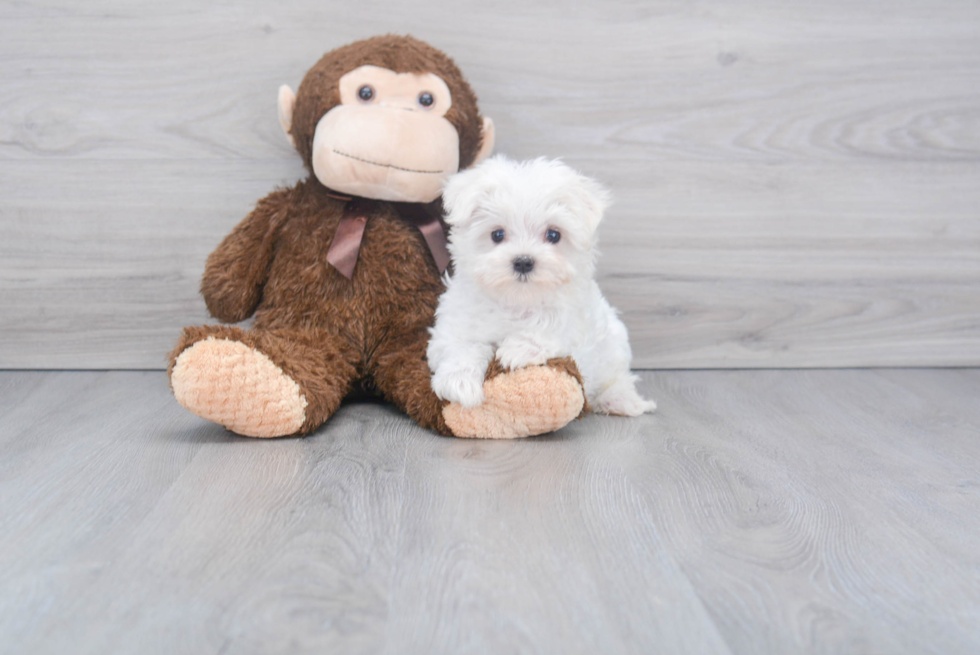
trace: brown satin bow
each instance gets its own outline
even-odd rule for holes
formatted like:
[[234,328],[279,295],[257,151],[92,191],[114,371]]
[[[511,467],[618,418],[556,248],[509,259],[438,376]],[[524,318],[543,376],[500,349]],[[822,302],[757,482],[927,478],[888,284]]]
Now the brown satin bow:
[[[373,203],[362,199],[330,195],[331,197],[348,201],[326,257],[327,261],[348,279],[352,279],[364,231]],[[405,203],[399,205],[399,215],[419,229],[429,248],[440,274],[446,270],[450,260],[446,239],[438,213],[427,212],[425,206]]]

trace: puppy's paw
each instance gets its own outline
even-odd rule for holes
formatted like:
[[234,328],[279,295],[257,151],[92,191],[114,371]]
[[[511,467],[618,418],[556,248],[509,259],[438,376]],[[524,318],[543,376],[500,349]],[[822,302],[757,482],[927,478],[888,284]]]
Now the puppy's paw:
[[657,407],[656,403],[650,400],[646,400],[641,397],[637,396],[634,398],[624,397],[610,398],[603,402],[598,402],[598,412],[607,414],[632,417],[655,411]]
[[469,370],[449,370],[441,369],[433,375],[431,382],[432,389],[440,399],[458,403],[462,406],[468,408],[479,406],[484,400],[484,392],[483,388],[484,376],[482,372],[477,373]]
[[594,410],[600,413],[634,417],[656,410],[657,406],[654,401],[642,398],[636,390],[632,379],[620,379],[600,394],[596,400]]
[[497,349],[496,358],[505,369],[512,370],[533,365],[542,365],[549,359],[560,355],[551,344],[544,343],[532,337],[524,335],[506,337]]

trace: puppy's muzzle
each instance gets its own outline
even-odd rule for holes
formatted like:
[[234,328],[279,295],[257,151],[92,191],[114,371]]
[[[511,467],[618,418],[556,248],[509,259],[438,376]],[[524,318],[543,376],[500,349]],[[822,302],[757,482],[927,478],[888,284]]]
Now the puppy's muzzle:
[[513,269],[519,276],[522,280],[526,280],[527,276],[533,269],[535,264],[534,259],[528,256],[519,256],[512,261]]

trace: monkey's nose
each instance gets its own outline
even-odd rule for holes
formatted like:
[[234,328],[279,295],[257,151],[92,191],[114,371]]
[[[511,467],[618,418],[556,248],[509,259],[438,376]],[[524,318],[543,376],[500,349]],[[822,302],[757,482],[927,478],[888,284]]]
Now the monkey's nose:
[[514,271],[522,275],[525,275],[533,270],[534,266],[534,259],[528,256],[519,256],[512,261]]

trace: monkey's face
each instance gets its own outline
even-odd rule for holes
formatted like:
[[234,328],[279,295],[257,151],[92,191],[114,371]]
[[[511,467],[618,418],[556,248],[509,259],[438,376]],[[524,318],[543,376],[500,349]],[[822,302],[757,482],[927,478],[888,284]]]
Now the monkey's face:
[[[312,147],[312,165],[314,174],[322,184],[337,191],[380,200],[428,203],[437,198],[446,179],[459,170],[459,139],[456,127],[445,117],[453,102],[449,86],[432,72],[423,74],[399,73],[373,65],[365,65],[348,72],[340,78],[338,86],[340,103],[325,113],[316,125]],[[284,99],[280,94],[280,114]]]

